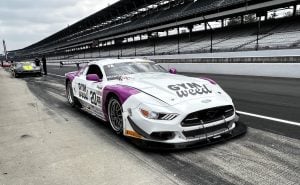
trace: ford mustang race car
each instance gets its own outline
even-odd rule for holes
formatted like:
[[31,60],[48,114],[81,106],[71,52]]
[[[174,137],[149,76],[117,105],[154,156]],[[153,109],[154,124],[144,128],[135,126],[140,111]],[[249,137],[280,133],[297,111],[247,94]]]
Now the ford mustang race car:
[[12,75],[15,77],[19,77],[19,76],[28,74],[33,75],[37,75],[41,76],[42,75],[40,66],[36,66],[35,63],[31,62],[17,62],[12,64],[10,71],[11,70]]
[[66,73],[66,93],[68,101],[72,106],[76,106],[101,119],[108,122],[115,133],[125,135],[143,146],[156,148],[157,147],[174,148],[193,147],[216,142],[237,136],[246,132],[246,126],[239,122],[232,100],[226,92],[213,80],[206,78],[194,78],[175,74],[174,68],[169,73],[159,65],[151,61],[142,59],[106,59],[104,60],[94,61],[77,71]]

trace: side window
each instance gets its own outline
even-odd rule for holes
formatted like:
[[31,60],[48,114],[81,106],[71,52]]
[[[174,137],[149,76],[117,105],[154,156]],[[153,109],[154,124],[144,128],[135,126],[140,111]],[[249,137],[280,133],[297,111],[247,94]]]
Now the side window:
[[103,77],[103,75],[99,67],[100,66],[94,65],[90,65],[86,75],[91,74],[97,74],[101,80]]

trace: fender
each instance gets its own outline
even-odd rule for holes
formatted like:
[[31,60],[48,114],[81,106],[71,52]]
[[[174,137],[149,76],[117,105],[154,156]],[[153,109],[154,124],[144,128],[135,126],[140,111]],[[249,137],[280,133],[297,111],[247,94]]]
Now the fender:
[[122,104],[131,96],[141,92],[136,89],[128,86],[122,85],[107,85],[103,90],[102,100],[103,104],[102,105],[102,109],[107,119],[107,113],[106,106],[107,108],[109,98],[113,95],[117,96],[121,104]]
[[69,72],[65,74],[65,78],[66,76],[65,81],[65,85],[66,87],[69,80],[72,84],[73,79],[74,81],[75,76],[78,76],[79,71],[71,71],[73,72]]
[[76,76],[80,76],[83,72],[87,66],[87,65],[83,67],[76,71],[69,72],[65,74],[66,79],[65,83],[66,81],[66,85],[68,81],[72,82]]
[[71,71],[73,72],[69,72],[65,74],[66,80],[70,80],[72,82],[76,75],[77,76],[78,76],[78,72],[80,71]]

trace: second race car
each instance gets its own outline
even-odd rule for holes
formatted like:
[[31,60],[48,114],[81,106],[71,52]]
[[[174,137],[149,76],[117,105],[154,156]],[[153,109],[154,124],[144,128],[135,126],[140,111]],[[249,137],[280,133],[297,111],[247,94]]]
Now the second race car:
[[12,64],[11,69],[12,74],[14,77],[18,77],[22,75],[37,75],[41,76],[42,75],[41,71],[41,67],[40,66],[36,66],[35,63],[31,62],[16,62]]
[[165,69],[151,61],[142,59],[106,59],[104,60],[94,61],[77,71],[71,72],[66,74],[66,92],[69,103],[82,109],[109,123],[114,132],[132,138],[139,143],[152,147],[162,146],[168,148],[173,148],[192,147],[227,139],[240,135],[246,132],[246,126],[239,122],[233,102],[229,95],[213,80],[206,78],[196,78],[173,74],[168,73]]

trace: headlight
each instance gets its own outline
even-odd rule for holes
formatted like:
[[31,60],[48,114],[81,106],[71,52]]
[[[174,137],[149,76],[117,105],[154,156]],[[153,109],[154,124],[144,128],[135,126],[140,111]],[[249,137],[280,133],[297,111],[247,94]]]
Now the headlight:
[[158,119],[159,115],[160,114],[152,111],[149,111],[144,109],[140,109],[141,114],[146,118],[151,119]]
[[152,111],[151,111],[144,109],[140,108],[140,111],[142,115],[146,118],[150,119],[163,120],[171,120],[175,119],[178,115],[179,114],[173,113],[159,113]]

